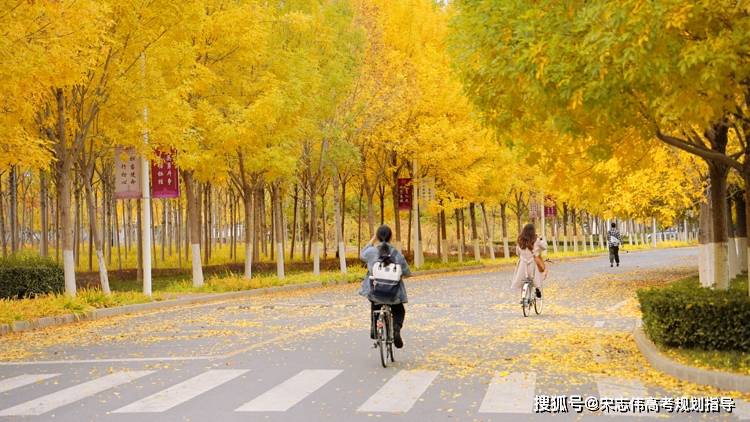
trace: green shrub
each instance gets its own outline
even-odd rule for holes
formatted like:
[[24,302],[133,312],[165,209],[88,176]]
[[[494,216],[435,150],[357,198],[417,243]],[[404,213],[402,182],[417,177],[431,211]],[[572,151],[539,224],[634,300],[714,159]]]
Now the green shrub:
[[696,348],[706,350],[728,350],[746,352],[750,351],[750,299],[747,292],[747,277],[742,277],[732,282],[732,287],[726,291],[719,291],[701,287],[696,278],[681,280],[663,288],[642,289],[637,292],[642,314],[644,331],[655,342],[669,347]]
[[31,255],[21,255],[0,259],[0,298],[14,298],[33,297],[37,295],[62,292],[64,288],[64,275],[62,267],[51,260]]

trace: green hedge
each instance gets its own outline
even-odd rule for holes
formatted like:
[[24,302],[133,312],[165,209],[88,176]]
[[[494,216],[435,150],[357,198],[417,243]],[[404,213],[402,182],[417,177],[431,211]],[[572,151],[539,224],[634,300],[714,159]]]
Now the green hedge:
[[6,299],[28,297],[55,292],[58,293],[64,291],[64,273],[62,267],[51,260],[35,256],[23,255],[0,259],[0,298]]
[[748,296],[747,277],[742,277],[733,281],[730,289],[726,291],[719,291],[701,287],[696,277],[676,282],[667,287],[659,288],[642,289],[637,292],[642,312],[644,330],[651,339],[657,343],[670,347],[695,348],[706,350],[727,350],[745,352],[750,351],[750,300]]

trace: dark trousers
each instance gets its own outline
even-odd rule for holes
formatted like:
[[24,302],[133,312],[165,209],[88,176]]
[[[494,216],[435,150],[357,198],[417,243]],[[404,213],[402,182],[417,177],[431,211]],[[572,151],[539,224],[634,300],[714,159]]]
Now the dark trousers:
[[609,259],[611,264],[616,262],[619,266],[620,261],[619,254],[619,246],[610,246],[609,249]]
[[[394,322],[394,333],[400,332],[401,328],[403,325],[405,317],[405,308],[403,304],[396,304],[394,305],[390,305],[393,316]],[[375,303],[371,301],[371,333],[374,333],[376,321],[377,321],[375,311],[380,309],[382,305]]]

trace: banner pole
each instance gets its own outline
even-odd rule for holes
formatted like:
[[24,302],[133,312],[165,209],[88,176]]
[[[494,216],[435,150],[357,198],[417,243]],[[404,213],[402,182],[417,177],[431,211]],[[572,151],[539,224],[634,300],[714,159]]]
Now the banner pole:
[[[142,247],[143,277],[143,295],[152,296],[151,259],[151,209],[150,186],[150,164],[144,149],[144,153],[141,158],[142,162],[141,168],[142,190],[142,198],[143,198],[141,211],[143,220],[142,229],[143,249]],[[144,127],[143,138],[144,146],[147,147],[149,143],[149,137],[147,125],[148,121],[148,107],[144,103],[143,114]],[[145,86],[145,53],[141,53],[141,69]]]

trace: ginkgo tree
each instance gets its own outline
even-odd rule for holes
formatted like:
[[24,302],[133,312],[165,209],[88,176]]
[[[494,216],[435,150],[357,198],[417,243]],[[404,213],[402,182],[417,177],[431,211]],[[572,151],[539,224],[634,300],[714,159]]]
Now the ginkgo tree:
[[[461,63],[467,90],[491,121],[503,125],[516,111],[544,122],[552,119],[560,130],[605,142],[621,130],[638,130],[643,139],[656,139],[705,159],[709,167],[711,201],[714,206],[712,253],[717,287],[727,288],[725,196],[726,175],[729,167],[742,171],[741,150],[730,142],[729,129],[745,107],[747,72],[745,48],[747,41],[749,20],[746,6],[738,7],[735,3],[702,1],[689,4],[678,0],[654,3],[631,1],[612,3],[502,2],[486,0],[456,2],[460,12],[456,19],[456,55]],[[523,99],[524,107],[509,106],[508,91]]]

